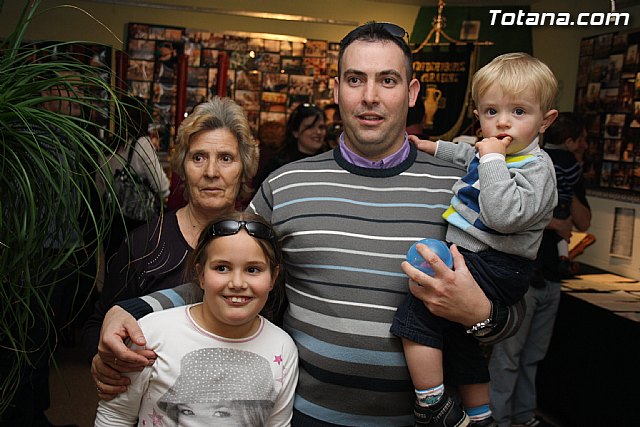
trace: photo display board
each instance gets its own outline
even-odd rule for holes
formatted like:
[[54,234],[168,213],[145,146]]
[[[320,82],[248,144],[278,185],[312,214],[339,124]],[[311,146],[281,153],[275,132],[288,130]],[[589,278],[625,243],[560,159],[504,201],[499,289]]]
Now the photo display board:
[[[241,37],[233,34],[217,33],[184,28],[137,23],[129,23],[127,45],[128,61],[127,80],[130,94],[144,99],[153,105],[155,120],[169,130],[172,126],[175,117],[176,95],[176,63],[181,54],[188,54],[188,69],[186,103],[188,112],[196,105],[217,94],[218,59],[220,52],[226,52],[229,59],[226,94],[242,106],[249,120],[253,133],[257,135],[261,126],[271,129],[279,128],[283,136],[288,116],[299,104],[307,102],[322,106],[333,102],[333,79],[337,74],[338,50],[340,44],[319,40],[309,40],[301,42],[250,37]],[[165,135],[161,142],[161,150],[168,150],[171,143],[171,135]]]
[[583,114],[587,125],[589,147],[585,157],[583,172],[587,188],[606,190],[613,190],[618,193],[640,194],[640,72],[639,61],[640,29],[629,32],[610,33],[582,39],[580,48],[575,105],[575,111]]

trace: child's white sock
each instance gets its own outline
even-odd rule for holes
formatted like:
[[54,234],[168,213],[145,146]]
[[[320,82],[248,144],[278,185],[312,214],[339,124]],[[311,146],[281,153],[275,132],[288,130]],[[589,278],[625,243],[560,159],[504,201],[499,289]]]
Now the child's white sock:
[[444,384],[437,385],[438,386],[424,390],[415,390],[416,395],[417,399],[419,405],[424,407],[431,406],[437,403],[442,397],[444,393]]

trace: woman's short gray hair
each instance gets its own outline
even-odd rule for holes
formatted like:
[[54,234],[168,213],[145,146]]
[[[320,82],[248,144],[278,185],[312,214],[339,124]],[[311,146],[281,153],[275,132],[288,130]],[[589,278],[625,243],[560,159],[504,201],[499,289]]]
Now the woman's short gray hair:
[[252,136],[248,120],[241,107],[229,98],[221,98],[216,96],[210,100],[196,106],[193,111],[181,124],[178,130],[176,145],[171,161],[172,168],[184,181],[185,177],[185,170],[184,165],[189,148],[191,137],[198,132],[208,130],[227,129],[237,138],[242,166],[242,183],[238,199],[242,200],[252,194],[251,183],[257,171],[259,156],[259,148],[258,143]]

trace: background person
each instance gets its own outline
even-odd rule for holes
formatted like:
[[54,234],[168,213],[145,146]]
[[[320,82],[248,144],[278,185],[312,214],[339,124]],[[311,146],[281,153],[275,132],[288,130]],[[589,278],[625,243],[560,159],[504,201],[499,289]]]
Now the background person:
[[[572,215],[572,207],[574,195],[582,188],[582,167],[576,156],[582,158],[583,153],[587,149],[585,124],[581,117],[573,113],[561,113],[557,119],[558,123],[550,129],[550,133],[545,136],[544,148],[553,161],[558,184],[558,205],[554,211],[553,219],[562,220],[568,220]],[[543,252],[546,276],[556,281],[561,279],[573,277],[574,273],[569,256],[568,239],[556,232],[550,230],[545,232],[547,245],[554,237],[558,247],[554,250],[546,248]],[[553,266],[554,261],[549,257],[557,255],[556,266]],[[587,201],[582,194],[581,199]]]
[[325,118],[323,110],[314,104],[304,103],[298,106],[291,114],[288,121],[285,134],[285,140],[279,151],[272,156],[270,161],[264,164],[258,172],[254,181],[257,188],[267,176],[282,165],[301,159],[312,156],[325,151],[325,141],[326,129]]
[[256,142],[252,139],[248,122],[241,108],[229,98],[216,98],[197,106],[192,114],[183,121],[178,131],[176,150],[172,159],[173,169],[185,180],[187,205],[175,211],[169,212],[157,219],[132,231],[108,265],[104,286],[93,313],[87,320],[83,329],[83,345],[87,357],[91,358],[97,353],[100,328],[105,312],[117,301],[180,285],[185,282],[185,260],[196,245],[198,237],[210,219],[234,208],[237,200],[250,192],[249,184],[256,170],[258,161],[258,148]]
[[[536,377],[538,364],[545,356],[548,349],[561,296],[556,237],[559,234],[569,241],[573,227],[581,231],[587,230],[590,225],[591,215],[582,180],[581,179],[575,189],[571,205],[571,217],[564,219],[553,218],[547,227],[537,257],[537,272],[525,296],[526,312],[521,327],[515,335],[495,345],[492,351],[489,367],[491,375],[490,396],[492,411],[500,427],[547,427],[553,425],[536,415],[537,402]],[[586,131],[580,117],[572,113],[562,113],[557,121],[550,126],[545,135],[545,150],[547,146],[554,147],[548,151],[554,161],[565,154],[556,151],[561,146],[581,161],[586,147]]]
[[[145,109],[144,101],[137,98],[131,97],[123,101],[126,110],[122,112],[121,125],[125,133],[122,138],[122,142],[118,147],[115,155],[110,158],[108,164],[112,175],[124,165],[131,154],[130,166],[133,172],[141,178],[146,180],[157,195],[161,203],[169,194],[169,181],[159,161],[156,147],[149,134],[150,114]],[[127,233],[146,222],[127,217],[122,218],[117,214],[112,220],[108,241],[105,248],[105,259],[109,260],[112,255],[116,252]],[[157,213],[160,214],[161,204]]]
[[100,401],[95,425],[99,427],[142,425],[155,425],[158,419],[165,416],[180,426],[236,425],[243,426],[287,426],[291,422],[294,392],[298,375],[298,358],[296,346],[287,334],[259,314],[264,307],[271,291],[282,297],[281,283],[277,282],[282,257],[274,230],[258,215],[237,212],[220,216],[205,227],[189,260],[187,270],[195,272],[191,291],[200,295],[203,302],[160,312],[140,320],[140,326],[149,340],[146,348],[155,351],[158,356],[156,363],[130,376],[131,384],[127,392],[110,401]]
[[[392,426],[413,424],[412,389],[400,341],[388,332],[394,311],[406,294],[408,275],[410,291],[425,302],[433,313],[470,327],[486,320],[482,340],[490,342],[510,334],[519,322],[520,308],[494,305],[495,313],[491,316],[491,304],[470,275],[459,252],[453,248],[455,271],[450,270],[427,248],[419,249],[437,273],[432,278],[401,262],[410,244],[424,237],[444,238],[445,224],[441,216],[450,199],[450,189],[463,170],[419,151],[407,141],[405,126],[408,107],[414,104],[420,86],[412,77],[411,50],[404,40],[405,30],[391,23],[368,23],[351,31],[340,44],[339,77],[336,81],[335,101],[339,103],[344,129],[339,148],[285,165],[264,181],[249,208],[271,221],[283,244],[287,305],[283,325],[298,347],[301,364],[292,422],[294,426],[368,425]],[[113,366],[114,358],[143,366],[148,359],[126,349],[121,339],[128,335],[141,346],[145,342],[134,319],[120,307],[114,307],[105,319],[101,335],[100,360]],[[118,393],[126,389],[126,381],[94,365],[94,377],[105,392]],[[154,296],[166,300],[167,294],[175,298],[177,290],[120,303],[139,317],[156,307]]]

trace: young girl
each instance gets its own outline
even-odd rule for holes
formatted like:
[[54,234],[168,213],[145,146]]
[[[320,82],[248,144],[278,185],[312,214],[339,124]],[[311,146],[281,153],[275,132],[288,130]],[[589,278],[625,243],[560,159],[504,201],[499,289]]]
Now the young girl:
[[147,339],[148,347],[157,353],[157,361],[140,372],[129,373],[131,384],[127,392],[110,401],[100,401],[95,426],[145,426],[160,425],[201,426],[218,425],[285,426],[291,423],[294,392],[298,377],[297,347],[287,334],[259,314],[263,310],[280,270],[281,255],[273,229],[264,219],[254,214],[237,212],[226,215],[209,224],[201,234],[187,271],[195,271],[197,278],[194,291],[203,291],[203,302],[151,314],[138,321]]

